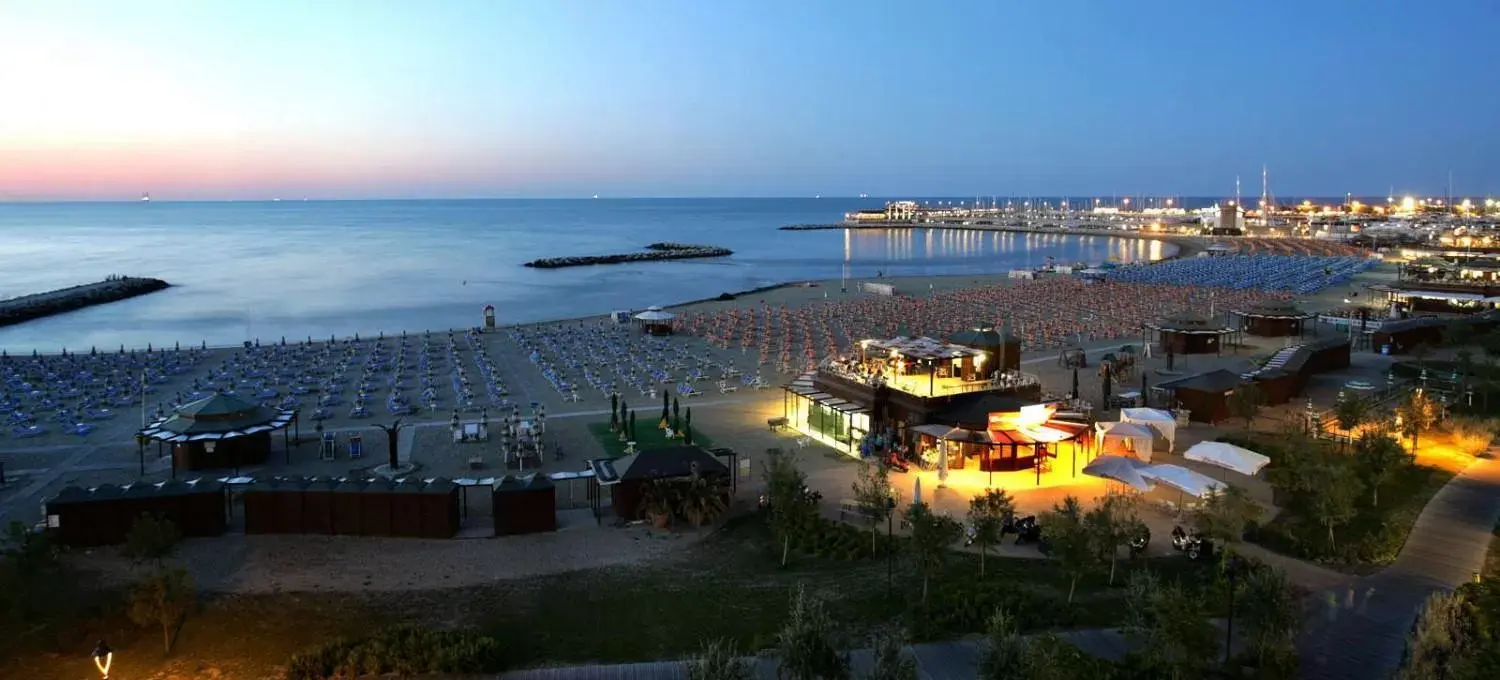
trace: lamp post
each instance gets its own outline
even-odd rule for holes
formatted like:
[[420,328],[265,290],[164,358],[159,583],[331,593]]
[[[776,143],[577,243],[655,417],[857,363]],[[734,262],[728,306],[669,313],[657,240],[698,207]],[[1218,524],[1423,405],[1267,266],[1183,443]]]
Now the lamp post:
[[109,676],[109,672],[112,662],[112,650],[102,638],[97,644],[91,655],[94,664],[98,670],[103,680],[108,680]]

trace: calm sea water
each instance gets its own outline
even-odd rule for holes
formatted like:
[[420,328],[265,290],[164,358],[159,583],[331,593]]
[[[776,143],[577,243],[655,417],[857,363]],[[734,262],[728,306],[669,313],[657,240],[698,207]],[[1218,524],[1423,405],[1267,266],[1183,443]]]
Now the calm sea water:
[[[1049,255],[1060,262],[1138,261],[1170,255],[1171,245],[1129,239],[941,230],[779,232],[787,224],[834,222],[849,210],[884,205],[877,199],[642,199],[638,200],[533,200],[67,204],[0,204],[0,299],[98,280],[111,273],[159,277],[175,285],[167,291],[0,329],[0,348],[18,351],[194,344],[227,345],[258,338],[262,341],[479,325],[483,304],[496,305],[500,323],[537,321],[694,300],[786,281],[887,276],[999,273],[1016,267],[1042,265]],[[540,257],[634,251],[656,240],[716,244],[736,251],[731,258],[545,270],[526,269],[520,263]]]

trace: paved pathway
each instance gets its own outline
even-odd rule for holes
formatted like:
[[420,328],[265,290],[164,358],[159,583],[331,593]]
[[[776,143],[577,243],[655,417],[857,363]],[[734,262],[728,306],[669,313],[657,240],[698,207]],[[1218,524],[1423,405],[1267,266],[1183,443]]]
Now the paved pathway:
[[1500,460],[1480,459],[1464,470],[1432,498],[1416,522],[1396,563],[1378,573],[1315,595],[1311,619],[1305,623],[1300,645],[1304,677],[1319,680],[1328,679],[1372,680],[1390,677],[1400,663],[1405,650],[1405,638],[1423,604],[1432,593],[1451,590],[1470,579],[1482,568],[1495,524],[1500,518]]

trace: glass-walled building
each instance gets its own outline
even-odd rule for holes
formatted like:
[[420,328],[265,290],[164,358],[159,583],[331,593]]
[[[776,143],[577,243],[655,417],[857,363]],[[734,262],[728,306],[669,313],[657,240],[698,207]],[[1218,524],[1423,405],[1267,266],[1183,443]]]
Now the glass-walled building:
[[810,379],[799,379],[786,387],[783,393],[783,410],[789,426],[799,432],[824,444],[855,457],[859,457],[859,446],[871,428],[871,415],[869,409],[864,406],[818,391]]

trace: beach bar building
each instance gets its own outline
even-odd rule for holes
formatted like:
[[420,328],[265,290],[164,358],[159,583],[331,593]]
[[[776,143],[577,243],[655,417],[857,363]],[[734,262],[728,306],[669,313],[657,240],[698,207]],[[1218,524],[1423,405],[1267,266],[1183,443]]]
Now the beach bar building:
[[662,307],[653,305],[649,307],[644,311],[636,314],[632,317],[635,323],[640,329],[642,333],[661,336],[671,335],[673,331],[673,324],[675,317],[673,313],[664,311]]
[[1030,470],[1035,472],[1039,484],[1041,475],[1050,465],[1050,460],[1057,457],[1066,442],[1071,445],[1070,451],[1076,456],[1079,444],[1087,444],[1090,425],[1084,422],[1066,420],[1058,416],[1059,404],[1050,402],[1038,403],[1008,395],[986,394],[958,401],[934,416],[935,422],[912,428],[919,459],[925,467],[958,470],[973,468],[986,473]]
[[646,482],[662,480],[684,480],[690,478],[695,472],[703,478],[721,480],[726,491],[731,484],[730,467],[716,456],[696,445],[683,445],[652,448],[616,459],[597,459],[589,462],[597,488],[591,489],[590,496],[593,500],[595,516],[599,516],[603,487],[609,487],[611,504],[617,517],[624,520],[639,519]]
[[[974,405],[988,395],[1006,395],[1033,403],[1041,393],[1038,379],[1002,365],[1019,366],[1019,346],[1009,334],[984,325],[974,330],[951,335],[948,343],[925,337],[900,336],[886,340],[863,340],[850,356],[833,358],[784,386],[781,423],[809,437],[852,456],[863,456],[862,446],[872,434],[884,441],[914,443],[916,426],[939,425],[986,431],[988,411],[978,411]],[[966,421],[955,412],[980,413]]]
[[289,451],[286,431],[297,424],[297,410],[268,408],[233,395],[217,393],[177,407],[171,416],[156,421],[138,433],[147,441],[152,440],[172,445],[173,470],[198,470],[235,468],[264,464],[269,457],[273,433],[281,431],[283,448]]

